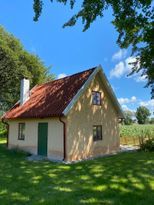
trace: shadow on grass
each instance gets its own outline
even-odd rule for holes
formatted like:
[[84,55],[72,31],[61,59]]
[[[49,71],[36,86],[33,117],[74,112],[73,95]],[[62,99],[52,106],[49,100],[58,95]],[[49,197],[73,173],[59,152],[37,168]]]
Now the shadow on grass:
[[153,174],[154,174],[153,165],[154,153],[144,153],[142,152],[126,153],[119,154],[108,158],[100,158],[95,160],[82,162],[70,165],[59,164],[46,161],[38,162],[30,162],[25,160],[25,156],[24,154],[8,151],[3,144],[0,148],[0,204],[23,205],[21,204],[30,205],[44,205],[55,204],[59,205],[64,204],[68,205],[70,204],[74,205],[95,204],[109,205],[115,204],[119,205],[128,204],[134,205],[153,204],[154,193],[152,187],[154,181]]

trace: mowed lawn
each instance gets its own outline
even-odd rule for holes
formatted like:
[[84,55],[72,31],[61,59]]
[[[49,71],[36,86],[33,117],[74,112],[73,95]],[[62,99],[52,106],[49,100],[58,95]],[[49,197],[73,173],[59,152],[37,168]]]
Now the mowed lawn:
[[66,165],[47,161],[35,162],[30,162],[26,160],[24,154],[8,151],[5,147],[5,141],[1,139],[0,150],[0,205],[64,205],[88,205],[86,204],[95,205],[152,205],[154,202],[154,153],[135,152],[133,153],[122,153],[110,157],[100,158],[94,160],[86,161],[70,165]]

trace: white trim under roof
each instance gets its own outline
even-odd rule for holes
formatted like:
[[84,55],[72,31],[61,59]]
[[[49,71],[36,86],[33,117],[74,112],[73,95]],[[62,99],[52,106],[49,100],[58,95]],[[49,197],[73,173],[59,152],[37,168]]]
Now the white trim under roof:
[[117,99],[109,82],[104,72],[103,71],[102,67],[100,64],[92,73],[81,88],[79,90],[68,105],[63,112],[63,115],[66,116],[67,116],[69,112],[72,108],[74,105],[78,100],[85,90],[90,84],[91,82],[94,78],[98,72],[101,72],[102,76],[100,77],[102,77],[102,81],[104,84],[113,102],[117,108],[118,112],[119,118],[124,118],[124,115],[120,105]]
[[118,101],[116,96],[107,78],[103,70],[101,65],[98,66],[100,67],[102,76],[101,75],[102,79],[101,77],[102,81],[102,84],[103,82],[113,102],[117,108],[119,116],[119,118],[124,118],[124,114],[122,110],[121,106]]

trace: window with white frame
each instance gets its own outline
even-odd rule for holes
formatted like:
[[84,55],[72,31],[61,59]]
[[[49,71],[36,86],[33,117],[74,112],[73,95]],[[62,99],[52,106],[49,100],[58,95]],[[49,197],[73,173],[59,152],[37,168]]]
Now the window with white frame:
[[92,104],[95,105],[101,105],[101,93],[97,91],[93,91],[92,94]]

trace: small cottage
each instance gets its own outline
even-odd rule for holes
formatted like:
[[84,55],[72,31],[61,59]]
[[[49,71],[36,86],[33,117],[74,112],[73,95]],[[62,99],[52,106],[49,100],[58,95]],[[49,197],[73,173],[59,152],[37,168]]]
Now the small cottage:
[[118,123],[120,118],[123,118],[123,114],[121,108],[113,91],[100,65],[94,68],[66,77],[36,86],[29,91],[29,80],[24,78],[21,82],[20,99],[3,117],[3,121],[9,124],[8,145],[8,149],[17,148],[26,151],[32,154],[45,156],[52,160],[72,161],[108,154],[117,151],[119,148],[119,127]]

